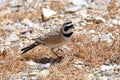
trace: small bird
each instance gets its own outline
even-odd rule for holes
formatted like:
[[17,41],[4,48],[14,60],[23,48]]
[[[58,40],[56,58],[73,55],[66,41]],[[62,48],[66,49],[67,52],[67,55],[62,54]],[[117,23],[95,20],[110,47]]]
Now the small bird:
[[22,49],[21,48],[22,54],[23,54],[35,47],[40,45],[41,44],[46,46],[50,48],[53,53],[58,57],[59,57],[53,50],[55,49],[53,48],[58,48],[63,45],[67,43],[71,38],[72,34],[73,36],[74,28],[73,24],[70,20],[69,22],[63,24],[61,28],[60,29],[59,33],[58,34],[54,34],[50,35],[48,33],[47,37],[46,35],[44,39],[41,39],[41,37],[35,38],[31,40],[34,40],[35,42],[29,46]]

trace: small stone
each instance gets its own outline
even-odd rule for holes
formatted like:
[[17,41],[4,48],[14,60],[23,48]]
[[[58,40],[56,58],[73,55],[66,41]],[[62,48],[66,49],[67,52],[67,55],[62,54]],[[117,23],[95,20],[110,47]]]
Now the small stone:
[[113,40],[112,39],[108,39],[107,42],[107,43],[112,44]]
[[101,41],[105,41],[109,43],[110,44],[114,41],[111,39],[114,39],[114,36],[112,36],[112,33],[106,33],[108,34],[103,34],[101,37]]
[[2,21],[2,24],[8,24],[9,25],[14,23],[12,20],[6,19]]
[[27,1],[29,4],[33,2],[33,0],[27,0]]
[[9,5],[12,7],[19,7],[23,5],[23,3],[24,5],[23,0],[13,0],[11,1],[10,1]]
[[49,75],[50,73],[51,72],[47,69],[43,69],[45,70],[40,71],[40,76],[44,76],[45,77]]
[[29,79],[30,80],[38,80],[38,76],[34,76]]
[[88,5],[86,1],[84,0],[71,0],[71,2],[75,5],[83,6]]
[[34,70],[34,69],[38,69],[39,64],[35,63],[34,61],[30,60],[31,61],[27,61],[26,64],[27,64],[29,69]]
[[97,35],[93,35],[92,38],[92,42],[97,43],[99,40],[99,36]]
[[65,15],[63,14],[61,14],[57,17],[61,19],[65,17]]
[[84,46],[84,43],[81,42],[77,42],[77,45],[80,46]]
[[6,9],[8,6],[8,4],[1,0],[0,1],[0,10]]
[[11,9],[7,9],[5,10],[1,10],[0,12],[0,16],[2,16],[12,13],[12,10]]
[[26,63],[31,66],[37,65],[38,64],[31,60],[29,61],[26,62]]
[[10,41],[6,41],[5,43],[6,47],[7,45],[11,45],[11,42]]
[[41,64],[39,65],[39,69],[49,68],[51,64],[49,63],[45,63],[47,64]]
[[43,19],[46,20],[47,20],[56,15],[58,13],[54,11],[49,9],[43,8],[42,9]]
[[79,6],[72,6],[68,7],[66,10],[65,8],[65,12],[74,12],[78,11],[83,7]]
[[24,19],[21,23],[25,24],[24,25],[23,28],[26,27],[34,27],[35,24],[31,21],[28,19]]
[[28,76],[31,77],[38,75],[39,75],[39,72],[33,71],[35,72],[28,73]]
[[100,76],[102,77],[98,77],[98,80],[109,80],[107,77],[103,76],[104,77]]
[[74,4],[73,5],[69,7],[64,11],[67,12],[74,12],[78,11],[84,7],[84,6],[87,7],[88,5],[86,1],[84,0],[72,0],[70,1]]
[[7,25],[1,28],[1,29],[10,31],[14,31],[15,29],[15,27],[11,25]]
[[33,25],[35,26],[31,27],[34,28],[34,29],[44,31],[45,30],[43,26],[37,23]]
[[12,24],[17,28],[21,28],[22,24],[21,23],[16,21],[16,23]]
[[69,46],[64,45],[61,47],[63,50],[70,51],[72,50],[68,47]]
[[24,47],[23,43],[20,43],[18,44],[20,48]]
[[95,76],[92,74],[90,74],[86,76],[86,80],[97,80]]
[[[116,19],[111,19],[111,23],[114,24],[118,25],[116,24],[118,24],[118,20]],[[119,24],[120,24],[120,23],[119,22]]]
[[22,72],[17,73],[22,76],[27,76],[28,73]]
[[10,34],[9,33],[8,39],[7,37],[6,41],[15,41],[19,40],[19,38],[14,32]]
[[101,71],[106,71],[107,70],[114,69],[114,66],[110,65],[102,65],[101,67]]
[[103,34],[101,37],[101,39],[102,41],[106,41],[111,38],[112,34],[113,33],[106,33],[108,34]]
[[78,60],[75,60],[74,64],[81,65],[85,64],[84,63]]
[[90,35],[91,34],[95,33],[95,30],[89,30]]
[[120,20],[118,20],[118,25],[120,25]]
[[5,46],[0,45],[0,52],[3,52],[5,48],[3,47]]
[[104,18],[100,17],[95,17],[95,18],[98,24],[99,23],[105,23],[106,21]]
[[79,68],[83,68],[81,67],[85,64],[84,63],[78,60],[75,60],[73,64],[73,66]]

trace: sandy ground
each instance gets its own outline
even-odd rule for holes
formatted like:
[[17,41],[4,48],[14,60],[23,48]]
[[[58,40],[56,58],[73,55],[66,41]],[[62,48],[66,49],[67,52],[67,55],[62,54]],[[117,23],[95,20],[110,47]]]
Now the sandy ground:
[[[23,4],[22,7],[18,7],[14,8],[9,4],[8,5],[7,1],[0,5],[0,28],[5,26],[7,25],[11,25],[15,26],[15,24],[19,19],[19,23],[23,26],[24,24],[21,22],[25,19],[29,19],[31,22],[36,23],[39,21],[41,25],[49,27],[48,28],[53,25],[61,27],[60,26],[66,21],[71,20],[73,23],[75,27],[75,32],[73,36],[71,41],[66,44],[67,48],[71,50],[70,51],[63,48],[65,52],[58,51],[58,55],[62,56],[62,60],[59,62],[56,61],[58,60],[56,57],[50,50],[48,47],[42,45],[35,48],[25,54],[24,55],[20,54],[20,50],[22,47],[18,44],[26,42],[28,42],[22,46],[26,46],[33,42],[32,41],[26,38],[21,38],[21,36],[20,32],[22,27],[17,28],[14,30],[6,30],[0,29],[0,46],[1,50],[0,55],[0,80],[21,80],[23,79],[19,77],[15,78],[14,76],[21,76],[21,72],[26,73],[28,77],[23,80],[107,80],[109,79],[102,79],[100,75],[105,75],[103,76],[107,77],[105,73],[96,72],[99,71],[101,66],[105,64],[114,65],[120,65],[120,5],[120,1],[114,0],[108,1],[107,3],[107,0],[100,2],[100,0],[96,0],[94,3],[98,3],[98,5],[96,4],[95,5],[89,4],[90,7],[86,8],[83,8],[82,10],[71,13],[64,13],[66,7],[71,3],[69,2],[53,0],[51,1],[47,0],[41,4],[43,4],[40,9],[39,7],[35,7],[35,3],[34,0],[32,5],[32,3],[27,6],[27,4]],[[37,78],[33,79],[30,77],[35,75],[29,73],[29,65],[26,65],[28,61],[32,60],[36,62],[36,64],[45,63],[49,63],[51,64],[49,68],[47,69],[50,71],[49,75],[45,76],[38,76]],[[43,18],[41,8],[44,7],[49,5],[51,9],[57,11],[57,15],[47,21],[44,21]],[[19,38],[19,40],[10,42],[10,46],[6,39],[12,32],[15,32]],[[120,76],[119,71],[120,73],[120,68],[117,68],[119,69],[115,71],[119,73],[118,74],[112,77],[110,80],[119,80]],[[34,32],[29,34],[31,39],[31,35],[37,32],[35,31],[40,32],[35,29],[32,31]],[[97,20],[96,17],[100,16],[100,17],[105,20]],[[80,65],[75,66],[78,60]],[[107,38],[110,34],[110,37],[106,39]],[[53,60],[52,64],[50,61]],[[23,13],[22,11],[21,9],[23,9]],[[10,10],[10,12],[8,11],[6,10]],[[115,22],[115,20],[117,21],[119,22]],[[36,3],[37,5],[37,0]],[[85,16],[87,15],[88,17]],[[13,76],[12,78],[10,77]]]

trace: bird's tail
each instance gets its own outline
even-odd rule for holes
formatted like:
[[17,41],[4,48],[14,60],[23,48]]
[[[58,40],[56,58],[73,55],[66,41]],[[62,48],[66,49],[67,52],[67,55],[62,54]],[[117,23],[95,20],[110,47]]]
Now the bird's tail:
[[22,49],[21,48],[22,54],[23,54],[35,47],[39,45],[41,43],[37,41],[35,42],[29,46]]

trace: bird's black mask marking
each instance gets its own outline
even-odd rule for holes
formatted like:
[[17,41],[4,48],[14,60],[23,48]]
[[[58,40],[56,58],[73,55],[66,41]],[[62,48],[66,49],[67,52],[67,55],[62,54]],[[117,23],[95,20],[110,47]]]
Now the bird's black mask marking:
[[65,37],[70,37],[73,33],[72,31],[71,33],[63,34]]
[[69,30],[70,28],[74,28],[72,23],[71,25],[67,26],[65,26],[64,30],[65,32]]

